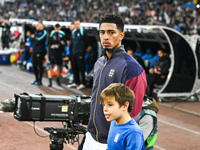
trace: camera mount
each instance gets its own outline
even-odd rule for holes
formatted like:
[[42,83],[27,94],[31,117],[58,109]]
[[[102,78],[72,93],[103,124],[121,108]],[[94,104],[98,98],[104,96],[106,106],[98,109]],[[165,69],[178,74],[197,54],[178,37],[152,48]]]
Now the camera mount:
[[79,135],[82,134],[84,135],[86,132],[86,128],[82,126],[77,123],[72,123],[74,122],[70,121],[69,127],[63,126],[65,127],[46,127],[43,129],[50,133],[49,137],[51,141],[50,144],[50,150],[62,150],[63,148],[63,143],[68,144],[74,144],[76,142],[80,143],[79,142]]
[[90,114],[90,100],[91,96],[85,95],[74,96],[72,95],[67,96],[63,95],[50,95],[34,94],[22,93],[20,94],[15,94],[15,105],[14,118],[20,121],[49,121],[62,122],[66,122],[66,126],[65,124],[64,127],[45,127],[44,130],[48,132],[50,140],[51,140],[50,145],[50,150],[63,150],[63,143],[68,143],[74,144],[74,142],[79,142],[79,134],[85,134],[87,129],[83,125],[87,125],[89,120]]

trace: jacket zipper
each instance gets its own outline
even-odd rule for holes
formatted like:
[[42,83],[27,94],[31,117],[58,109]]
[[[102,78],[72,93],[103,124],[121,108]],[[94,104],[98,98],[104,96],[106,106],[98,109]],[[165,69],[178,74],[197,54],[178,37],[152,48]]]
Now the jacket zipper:
[[98,98],[98,95],[100,83],[101,79],[102,73],[107,63],[107,60],[103,67],[100,74],[99,80],[98,87],[97,91],[96,96],[95,106],[93,116],[93,121],[96,131],[96,139],[99,143],[98,136],[98,131],[95,121],[95,115]]

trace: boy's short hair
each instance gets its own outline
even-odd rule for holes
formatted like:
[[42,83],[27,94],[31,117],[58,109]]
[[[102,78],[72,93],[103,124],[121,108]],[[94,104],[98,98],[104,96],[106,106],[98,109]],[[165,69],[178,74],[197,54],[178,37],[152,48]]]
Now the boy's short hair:
[[117,28],[118,29],[123,32],[124,30],[124,23],[122,18],[117,14],[111,13],[109,13],[107,14],[101,18],[99,26],[100,27],[102,23],[112,23],[116,24]]
[[108,86],[108,87],[103,90],[100,96],[100,103],[102,103],[102,104],[107,100],[112,97],[114,97],[117,102],[118,102],[121,108],[122,104],[123,106],[125,102],[129,102],[128,112],[130,113],[132,109],[135,98],[135,95],[133,91],[128,87],[121,83],[113,83]]

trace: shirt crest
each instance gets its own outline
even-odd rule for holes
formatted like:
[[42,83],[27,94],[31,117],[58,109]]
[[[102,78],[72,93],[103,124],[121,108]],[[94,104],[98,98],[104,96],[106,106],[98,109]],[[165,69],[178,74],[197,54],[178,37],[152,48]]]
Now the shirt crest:
[[115,70],[116,69],[111,69],[108,76],[111,77],[113,77]]
[[120,134],[118,133],[116,133],[114,140],[114,142],[118,143],[116,142],[118,141]]

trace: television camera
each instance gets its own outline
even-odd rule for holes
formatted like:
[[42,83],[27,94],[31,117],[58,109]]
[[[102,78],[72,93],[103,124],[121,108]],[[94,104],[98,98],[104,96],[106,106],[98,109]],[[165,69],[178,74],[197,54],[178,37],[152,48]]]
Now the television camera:
[[48,121],[65,122],[66,124],[62,127],[45,127],[44,130],[48,132],[50,140],[51,140],[50,147],[51,150],[63,150],[63,143],[70,143],[79,142],[79,134],[85,134],[87,129],[82,125],[87,125],[89,120],[90,110],[90,96],[84,95],[76,96],[71,95],[69,96],[57,95],[53,95],[31,94],[23,93],[14,95],[15,99],[15,105],[14,118],[20,121]]

